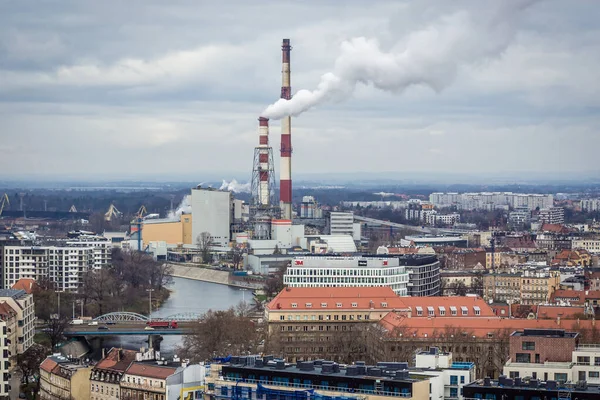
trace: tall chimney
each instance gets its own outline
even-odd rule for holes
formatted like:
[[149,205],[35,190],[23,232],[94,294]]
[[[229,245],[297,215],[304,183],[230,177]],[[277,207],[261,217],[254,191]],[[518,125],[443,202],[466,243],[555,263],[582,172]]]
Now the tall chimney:
[[[286,116],[281,121],[281,152],[280,181],[280,201],[281,215],[282,219],[292,219],[292,190],[291,167],[291,156],[292,152],[291,135],[291,116]],[[291,100],[290,56],[291,47],[289,39],[283,39],[282,48],[282,78],[281,99]]]
[[270,205],[269,180],[269,147],[268,143],[269,127],[269,119],[260,116],[259,121],[259,161],[260,167],[259,178],[260,182],[259,201],[259,205]]

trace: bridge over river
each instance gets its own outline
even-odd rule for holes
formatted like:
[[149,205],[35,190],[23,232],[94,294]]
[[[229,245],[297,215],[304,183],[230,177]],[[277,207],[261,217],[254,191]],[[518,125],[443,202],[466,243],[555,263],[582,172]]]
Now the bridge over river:
[[[198,320],[200,315],[192,313],[177,314],[166,317],[150,319],[146,316],[140,314],[129,312],[113,312],[95,318],[89,322],[85,320],[83,324],[70,324],[64,332],[64,335],[68,337],[87,336],[110,336],[133,335],[184,335],[190,333],[194,325],[198,324]],[[147,323],[151,321],[177,321],[177,328],[161,328],[147,329]]]

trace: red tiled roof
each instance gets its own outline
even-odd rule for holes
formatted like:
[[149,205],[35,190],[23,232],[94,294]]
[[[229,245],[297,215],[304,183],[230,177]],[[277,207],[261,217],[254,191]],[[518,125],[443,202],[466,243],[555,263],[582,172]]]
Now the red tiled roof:
[[552,319],[556,320],[559,316],[562,319],[575,319],[580,316],[584,314],[585,310],[583,306],[573,306],[569,307],[563,306],[559,306],[539,305],[537,314],[539,319]]
[[584,291],[558,289],[553,292],[551,296],[551,302],[568,301],[574,304],[583,304],[585,301],[584,297],[585,293]]
[[158,379],[165,379],[176,372],[176,368],[172,367],[146,364],[133,362],[129,366],[126,371],[127,374],[146,377]]
[[48,357],[41,363],[40,368],[41,369],[47,372],[51,373],[55,367],[59,366],[58,365],[55,361]]
[[115,371],[124,372],[127,368],[135,359],[136,352],[131,350],[127,350],[116,348],[112,348],[105,357],[96,364],[94,368]]
[[[480,297],[462,296],[441,296],[439,297],[403,297],[402,301],[412,309],[412,318],[419,317],[429,317],[428,307],[433,307],[434,316],[442,318],[456,318],[463,315],[461,307],[467,307],[468,316],[477,317],[487,317],[495,315],[491,307]],[[421,307],[423,310],[423,316],[418,316],[415,307]],[[457,310],[457,316],[452,316],[450,307],[455,307]],[[476,316],[474,307],[478,307],[480,314]],[[441,315],[440,306],[444,308],[444,316]]]
[[541,228],[540,230],[544,232],[561,233],[569,233],[570,231],[566,226],[559,224],[552,224],[544,223]]
[[0,319],[1,319],[5,316],[9,317],[16,315],[17,313],[8,303],[4,302],[0,304]]
[[389,254],[417,254],[419,249],[415,247],[391,247],[387,248]]
[[514,319],[493,317],[485,318],[462,317],[458,318],[406,318],[390,311],[378,324],[390,332],[397,328],[396,334],[401,333],[404,338],[410,336],[418,338],[431,337],[438,335],[443,335],[447,329],[454,330],[458,330],[477,337],[486,337],[490,333],[496,333],[500,332],[509,334],[517,330],[528,329],[573,329],[578,326],[582,328],[591,328],[595,322],[590,320],[572,321],[560,321],[548,319]]
[[12,289],[23,290],[27,293],[30,294],[34,291],[37,286],[37,284],[35,280],[30,278],[20,278],[12,287]]
[[[272,310],[280,310],[333,309],[349,309],[351,308],[364,310],[373,308],[378,309],[405,309],[407,308],[403,301],[404,298],[397,296],[390,287],[343,287],[291,288],[289,287],[284,289],[267,305],[267,309]],[[340,307],[336,306],[339,302],[343,305]],[[356,303],[357,307],[352,307],[352,303]],[[381,303],[388,303],[385,307]]]

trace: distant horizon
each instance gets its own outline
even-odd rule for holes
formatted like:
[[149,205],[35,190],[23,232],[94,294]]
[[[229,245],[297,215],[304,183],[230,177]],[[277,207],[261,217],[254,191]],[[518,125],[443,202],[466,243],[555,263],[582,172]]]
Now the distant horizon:
[[[591,185],[600,183],[600,171],[574,172],[565,171],[543,172],[532,171],[495,173],[428,172],[418,171],[388,171],[378,172],[357,171],[353,172],[309,173],[300,173],[293,175],[294,187],[308,184],[361,186],[378,184],[383,186],[388,185],[459,185],[463,184],[474,185],[540,185],[574,183]],[[208,172],[196,177],[189,173],[184,176],[173,174],[132,174],[128,176],[107,174],[26,174],[7,176],[0,175],[0,186],[17,187],[20,183],[29,186],[37,184],[44,185],[54,184],[92,186],[96,184],[136,184],[179,185],[188,184],[194,186],[205,182],[213,184],[224,181],[229,182],[235,180],[239,183],[249,183],[249,177],[243,178],[246,173],[230,171],[221,173]]]

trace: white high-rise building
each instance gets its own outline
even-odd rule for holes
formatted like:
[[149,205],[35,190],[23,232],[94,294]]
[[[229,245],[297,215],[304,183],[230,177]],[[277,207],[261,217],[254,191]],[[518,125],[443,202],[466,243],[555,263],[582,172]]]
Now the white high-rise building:
[[288,267],[284,276],[284,284],[290,287],[358,287],[389,286],[397,295],[406,296],[409,276],[405,265],[401,265],[398,258],[390,257],[351,256],[347,257],[337,256],[308,256],[294,258],[290,267]]
[[500,209],[509,207],[514,208],[519,208],[524,207],[530,210],[552,207],[554,199],[553,195],[537,194],[524,194],[508,192],[490,192],[468,193],[436,193],[430,194],[430,202],[439,208],[454,206],[464,210],[489,210]]
[[192,189],[191,203],[192,209],[192,238],[194,245],[198,237],[204,232],[208,232],[211,236],[213,245],[225,247],[229,245],[232,216],[232,194],[228,191],[223,191],[210,188],[203,188],[199,187]]
[[56,290],[76,292],[83,281],[84,274],[91,269],[99,269],[110,264],[111,246],[110,242],[105,240],[91,241],[78,241],[64,242],[59,246],[5,246],[1,255],[3,268],[3,288],[11,288],[20,278],[29,278],[38,281],[46,278],[56,283]]
[[348,235],[353,236],[354,227],[353,225],[354,221],[354,217],[352,212],[330,212],[329,224],[330,230],[330,235]]
[[564,224],[564,209],[561,207],[551,207],[545,208],[540,210],[539,218],[541,223],[554,224]]

